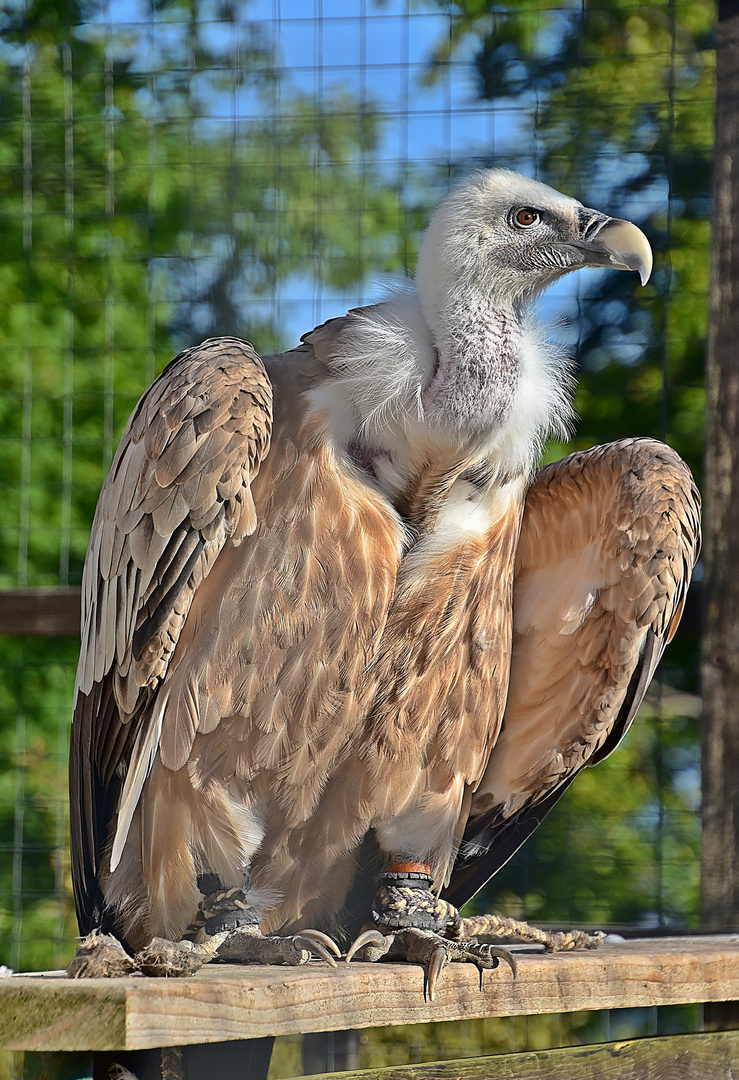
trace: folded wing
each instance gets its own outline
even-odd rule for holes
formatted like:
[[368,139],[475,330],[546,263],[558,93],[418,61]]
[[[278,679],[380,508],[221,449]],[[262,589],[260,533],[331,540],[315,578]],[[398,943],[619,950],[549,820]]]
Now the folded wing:
[[234,338],[211,339],[175,358],[141,399],[129,421],[97,504],[83,578],[81,655],[78,669],[70,762],[71,832],[74,889],[81,931],[101,922],[101,899],[97,878],[110,820],[118,809],[118,825],[110,862],[117,862],[138,797],[159,743],[154,694],[165,675],[195,593],[227,541],[237,544],[257,526],[250,486],[269,447],[272,411],[270,383],[260,359],[249,344]]
[[649,439],[621,441],[574,455],[540,470],[528,494],[515,569],[511,680],[502,729],[472,803],[466,831],[446,897],[460,907],[515,853],[555,804],[582,767],[598,763],[616,747],[631,724],[664,649],[677,628],[700,542],[700,497],[687,467],[669,447]]

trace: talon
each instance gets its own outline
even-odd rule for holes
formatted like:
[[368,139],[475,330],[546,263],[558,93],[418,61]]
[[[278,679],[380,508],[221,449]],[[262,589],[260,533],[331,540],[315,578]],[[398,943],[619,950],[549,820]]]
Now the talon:
[[510,967],[514,978],[517,976],[517,961],[511,952],[505,948],[492,946],[490,948],[491,955],[499,958],[505,960]]
[[293,943],[297,948],[308,951],[309,955],[312,953],[329,963],[333,967],[337,967],[336,961],[327,948],[323,945],[321,941],[315,939],[304,932],[293,937]]
[[438,978],[445,965],[447,958],[447,952],[443,945],[435,948],[430,959],[428,967],[427,979],[428,997],[430,1001],[434,1001],[434,992]]
[[341,959],[341,951],[339,947],[331,937],[319,931],[310,929],[307,929],[300,932],[300,936],[314,942],[321,944],[332,953],[337,959]]
[[360,934],[353,943],[347,953],[345,962],[349,963],[357,952],[363,947],[368,944],[373,944],[380,948],[387,950],[387,939],[378,931],[373,929],[369,929]]

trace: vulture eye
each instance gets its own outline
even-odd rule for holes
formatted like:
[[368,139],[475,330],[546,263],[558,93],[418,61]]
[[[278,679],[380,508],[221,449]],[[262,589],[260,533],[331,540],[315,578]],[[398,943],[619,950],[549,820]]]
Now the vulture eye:
[[521,208],[514,213],[513,222],[518,228],[529,228],[536,224],[540,219],[540,215],[536,210],[529,208]]

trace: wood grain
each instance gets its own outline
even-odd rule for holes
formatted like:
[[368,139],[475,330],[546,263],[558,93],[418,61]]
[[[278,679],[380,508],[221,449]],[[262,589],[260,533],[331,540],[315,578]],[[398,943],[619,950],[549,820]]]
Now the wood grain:
[[[591,1080],[594,1076],[601,1080],[725,1080],[735,1075],[730,1069],[739,1061],[739,1031],[716,1034],[697,1034],[633,1040],[627,1042],[501,1055],[490,1057],[341,1073],[341,1080]],[[312,1080],[329,1080],[334,1074],[313,1075]]]
[[59,587],[31,589],[0,590],[0,634],[18,636],[63,637],[80,637],[80,587]]
[[249,967],[207,965],[192,979],[174,980],[137,978],[75,981],[59,975],[11,977],[0,981],[0,1047],[11,1049],[60,1050],[139,1049],[286,1034],[490,1016],[501,1016],[739,999],[739,941],[727,936],[641,940],[602,946],[598,951],[550,955],[528,951],[519,952],[519,975],[515,981],[506,966],[484,975],[482,992],[477,971],[467,964],[453,964],[443,972],[434,1002],[424,1001],[422,971],[415,965],[354,963],[334,970],[317,961],[301,968]]

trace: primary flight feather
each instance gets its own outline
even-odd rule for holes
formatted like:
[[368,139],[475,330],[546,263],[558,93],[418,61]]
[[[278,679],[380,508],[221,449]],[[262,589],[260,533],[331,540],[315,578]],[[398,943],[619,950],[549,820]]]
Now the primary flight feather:
[[250,345],[233,338],[212,339],[177,356],[145,394],[130,419],[97,506],[83,578],[83,618],[70,767],[74,886],[81,931],[106,928],[137,950],[154,937],[224,940],[248,929],[252,958],[303,959],[323,936],[377,926],[361,945],[368,956],[392,948],[417,957],[416,932],[435,975],[449,957],[492,967],[495,957],[448,944],[455,910],[438,899],[439,889],[459,907],[514,853],[580,769],[609,753],[627,729],[681,612],[699,541],[699,498],[688,469],[670,448],[651,440],[628,440],[580,453],[536,473],[542,444],[570,428],[572,380],[567,360],[542,337],[530,314],[531,301],[558,277],[585,265],[635,270],[647,281],[652,253],[642,232],[514,172],[489,169],[459,183],[437,210],[423,239],[414,288],[318,327],[296,349],[260,360]]

